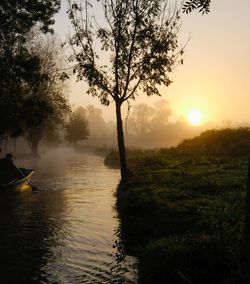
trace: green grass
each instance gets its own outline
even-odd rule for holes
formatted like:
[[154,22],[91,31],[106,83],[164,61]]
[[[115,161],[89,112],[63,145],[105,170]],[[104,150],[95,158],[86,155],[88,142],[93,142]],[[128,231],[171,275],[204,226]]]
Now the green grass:
[[[126,248],[129,253],[137,256],[139,260],[140,283],[236,283],[237,271],[242,235],[243,219],[245,207],[245,201],[247,162],[245,158],[234,157],[198,156],[193,158],[188,155],[178,155],[173,151],[161,149],[162,150],[135,151],[128,151],[128,163],[135,175],[126,183],[120,184],[117,191],[117,207],[121,221],[121,232],[126,244]],[[117,153],[111,153],[106,160],[106,164],[119,166]]]

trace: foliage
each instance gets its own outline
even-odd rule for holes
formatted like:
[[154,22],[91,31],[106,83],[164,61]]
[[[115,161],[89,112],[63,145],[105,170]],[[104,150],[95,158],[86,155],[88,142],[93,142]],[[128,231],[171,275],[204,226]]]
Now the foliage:
[[65,60],[63,52],[59,40],[54,36],[45,36],[41,34],[36,29],[28,36],[32,39],[29,40],[29,48],[31,53],[39,58],[40,66],[40,77],[35,82],[35,87],[31,84],[27,84],[30,90],[29,99],[32,103],[29,105],[24,105],[23,107],[27,112],[26,116],[27,121],[26,130],[26,136],[32,148],[32,153],[37,154],[38,148],[37,150],[38,144],[42,138],[47,137],[50,139],[58,137],[57,133],[64,124],[65,117],[69,113],[70,109],[69,101],[65,94],[65,90],[66,86],[64,81],[61,80],[61,73],[60,69],[63,69]]
[[0,8],[1,34],[1,40],[6,40],[6,33],[14,41],[19,40],[24,43],[25,39],[25,34],[38,22],[42,23],[41,30],[46,32],[50,31],[50,25],[54,24],[53,15],[59,10],[60,6],[60,1],[58,0],[47,1],[29,0],[3,0],[0,5],[1,9]]
[[200,13],[201,11],[202,13],[202,14],[211,12],[210,11],[210,8],[211,0],[188,0],[184,2],[183,7],[183,12],[188,13],[189,13],[194,10],[198,9]]
[[[153,167],[159,167],[162,165],[163,167],[166,166],[167,160],[166,162],[165,156],[160,155],[158,150],[151,150],[127,149],[128,155],[128,162],[132,171],[138,170],[140,168],[144,168],[145,164],[148,167],[152,166]],[[109,152],[106,156],[104,161],[105,165],[114,168],[119,168],[120,166],[119,156],[118,152],[113,150]]]
[[250,151],[250,128],[246,127],[242,127],[238,128],[231,128],[208,130],[203,132],[197,137],[191,139],[187,139],[180,143],[176,149],[176,152],[197,155],[203,154],[219,156],[233,156],[248,155]]
[[[103,4],[105,19],[109,26],[94,28],[94,24],[90,25],[88,17],[85,20],[85,27],[80,20],[80,14],[84,19],[83,11],[84,7],[80,4],[72,3],[68,12],[69,17],[75,29],[75,33],[69,40],[69,44],[74,48],[74,54],[69,59],[76,62],[75,70],[79,79],[86,78],[89,84],[89,88],[88,93],[99,97],[102,103],[106,105],[110,104],[110,99],[118,100],[122,102],[130,98],[134,99],[139,93],[139,85],[147,95],[151,95],[155,94],[160,95],[157,86],[161,84],[168,86],[171,82],[168,75],[173,69],[176,63],[180,51],[176,51],[178,47],[177,38],[178,29],[179,11],[174,10],[170,17],[164,1],[112,1],[104,0]],[[106,52],[106,57],[111,64],[98,66],[98,56],[94,48],[94,41],[100,41],[102,50]]]
[[76,144],[78,140],[84,140],[88,138],[89,134],[88,122],[85,116],[80,113],[82,112],[76,112],[78,111],[71,113],[70,118],[68,124],[66,124],[66,133],[65,137],[69,142],[73,142],[76,148]]
[[[70,37],[68,41],[73,51],[70,61],[75,62],[74,72],[76,73],[79,80],[86,79],[89,85],[88,93],[99,98],[102,104],[109,105],[111,100],[115,101],[116,106],[117,128],[118,144],[120,159],[122,178],[125,178],[129,172],[127,168],[121,113],[121,106],[126,100],[134,99],[143,92],[149,96],[154,95],[160,95],[158,88],[161,85],[168,86],[171,82],[169,74],[180,61],[178,56],[183,53],[183,49],[178,49],[177,35],[179,28],[179,11],[176,9],[170,10],[165,0],[160,1],[141,0],[125,1],[118,0],[114,1],[108,0],[102,0],[104,17],[106,22],[100,26],[89,18],[91,6],[87,0],[84,7],[80,2],[73,2],[69,1],[69,6],[68,15],[74,28],[74,34]],[[100,46],[103,53],[98,54],[96,46]],[[101,58],[100,54],[105,54],[105,60]]]
[[[39,71],[40,67],[39,59],[35,56],[28,54],[28,52],[24,52],[21,56],[16,58],[17,63],[12,63],[20,65],[16,68],[21,70],[14,70],[7,69],[3,74],[8,74],[5,76],[3,75],[1,78],[1,85],[0,106],[1,114],[0,133],[3,134],[7,132],[12,136],[17,136],[23,133],[24,130],[27,126],[27,124],[35,123],[39,123],[39,121],[33,119],[29,121],[29,107],[34,103],[39,104],[44,111],[50,111],[47,107],[43,102],[42,98],[37,98],[35,102],[31,97],[32,91],[36,89],[36,81],[44,81]],[[11,82],[5,77],[10,75],[12,71],[14,74]],[[0,68],[3,68],[3,64]],[[44,113],[42,111],[40,114]],[[16,74],[19,72],[19,75]]]
[[1,76],[0,81],[0,109],[1,117],[0,134],[8,133],[13,136],[18,136],[25,130],[28,120],[26,117],[28,110],[24,108],[27,103],[29,105],[33,102],[30,99],[30,87],[35,88],[36,82],[44,79],[41,75],[39,58],[35,55],[30,53],[26,45],[28,32],[38,23],[40,23],[40,29],[44,32],[52,31],[50,25],[54,23],[53,16],[60,8],[60,1],[56,0],[50,1],[36,1],[27,0],[9,1],[3,0],[0,4],[0,72]]
[[[137,170],[146,167],[154,169],[155,167],[160,168],[169,166],[168,161],[170,159],[187,159],[187,161],[194,161],[201,157],[212,159],[219,159],[222,161],[229,158],[233,159],[236,157],[241,157],[243,158],[248,157],[250,150],[250,129],[247,127],[241,127],[239,128],[234,128],[216,129],[204,131],[200,135],[193,138],[183,140],[178,146],[174,147],[148,150],[128,149],[128,160],[133,170]],[[119,161],[118,154],[113,151],[108,154],[105,159],[106,166],[119,167]],[[204,165],[208,162],[204,161]]]

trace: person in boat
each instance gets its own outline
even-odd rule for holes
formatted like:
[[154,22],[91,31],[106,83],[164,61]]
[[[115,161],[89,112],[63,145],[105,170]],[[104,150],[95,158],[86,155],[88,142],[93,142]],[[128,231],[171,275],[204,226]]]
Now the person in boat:
[[11,153],[7,153],[5,157],[5,158],[0,159],[0,183],[7,183],[16,178],[20,178],[20,174],[13,162],[13,157]]

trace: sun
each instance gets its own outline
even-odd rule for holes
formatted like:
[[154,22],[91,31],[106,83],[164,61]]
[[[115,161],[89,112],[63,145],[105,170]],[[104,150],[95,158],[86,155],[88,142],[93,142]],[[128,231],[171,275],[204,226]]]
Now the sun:
[[189,123],[193,125],[199,125],[201,122],[202,118],[202,114],[199,110],[195,109],[194,109],[190,111],[189,111],[187,116],[188,118]]

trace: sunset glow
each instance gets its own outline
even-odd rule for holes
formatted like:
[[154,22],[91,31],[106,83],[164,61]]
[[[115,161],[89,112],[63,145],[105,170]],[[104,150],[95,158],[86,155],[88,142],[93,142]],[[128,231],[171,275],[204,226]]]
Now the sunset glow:
[[193,125],[197,125],[201,123],[202,117],[202,113],[198,110],[194,109],[194,110],[189,111],[188,115],[187,115],[189,123]]

